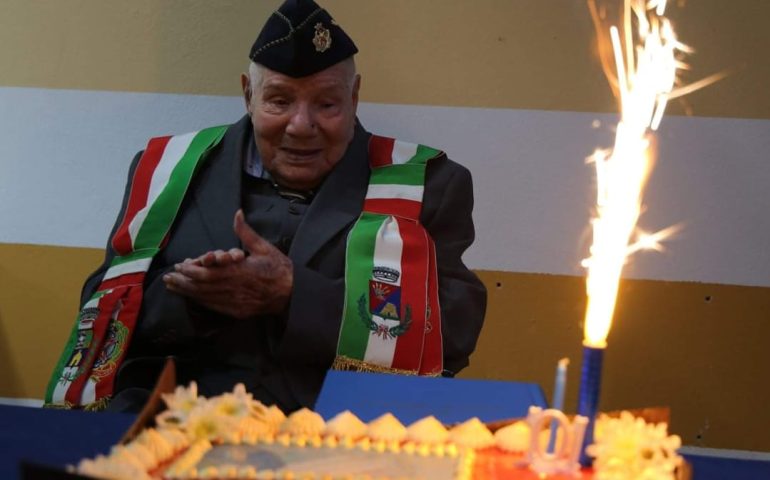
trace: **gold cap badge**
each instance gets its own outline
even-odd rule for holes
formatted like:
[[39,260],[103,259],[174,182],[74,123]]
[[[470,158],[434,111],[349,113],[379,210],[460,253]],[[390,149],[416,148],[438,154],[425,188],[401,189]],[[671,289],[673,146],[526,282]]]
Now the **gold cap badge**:
[[314,45],[317,52],[324,52],[330,48],[332,41],[330,31],[324,27],[322,23],[315,23],[315,32],[313,40],[312,39]]

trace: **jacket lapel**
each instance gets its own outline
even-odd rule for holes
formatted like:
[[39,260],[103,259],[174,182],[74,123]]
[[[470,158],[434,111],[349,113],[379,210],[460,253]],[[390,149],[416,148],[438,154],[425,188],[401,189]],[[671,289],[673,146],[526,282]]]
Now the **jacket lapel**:
[[241,245],[233,229],[234,214],[241,207],[241,188],[242,160],[246,143],[250,138],[251,121],[246,114],[242,119],[228,129],[217,151],[212,152],[203,169],[197,174],[198,186],[194,190],[193,201],[196,209],[200,214],[204,229],[210,239],[214,248],[225,249]]
[[342,158],[323,183],[306,213],[296,233],[289,255],[293,262],[304,265],[334,236],[353,222],[360,215],[367,189],[370,170],[368,159],[368,142],[370,134],[357,124],[353,140]]

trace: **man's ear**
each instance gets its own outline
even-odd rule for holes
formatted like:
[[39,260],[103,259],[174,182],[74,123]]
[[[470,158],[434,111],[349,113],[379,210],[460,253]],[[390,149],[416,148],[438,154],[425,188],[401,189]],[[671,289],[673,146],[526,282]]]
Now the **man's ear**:
[[252,96],[251,83],[250,79],[248,75],[242,72],[241,77],[241,82],[244,100],[247,112],[251,115],[252,114],[251,107],[251,98]]
[[359,98],[359,93],[361,82],[361,76],[360,74],[356,74],[352,90],[352,97],[354,105],[355,106],[357,106]]

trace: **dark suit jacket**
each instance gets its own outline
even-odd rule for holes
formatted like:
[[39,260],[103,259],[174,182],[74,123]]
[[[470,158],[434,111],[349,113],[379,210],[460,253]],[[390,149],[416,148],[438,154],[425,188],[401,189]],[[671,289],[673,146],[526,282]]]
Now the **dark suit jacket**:
[[[116,380],[116,409],[133,409],[140,405],[123,406],[119,400],[123,391],[150,389],[161,359],[169,354],[179,357],[180,382],[196,380],[202,393],[210,395],[231,389],[236,382],[243,382],[256,397],[289,411],[314,404],[327,369],[334,359],[343,305],[346,235],[361,212],[370,172],[367,156],[369,134],[359,125],[347,152],[323,182],[300,224],[289,252],[294,268],[294,285],[289,307],[282,315],[240,321],[204,309],[166,289],[160,277],[177,263],[212,250],[241,247],[232,227],[234,214],[241,205],[242,160],[248,142],[253,140],[251,120],[246,116],[230,127],[221,143],[211,151],[192,183],[173,226],[168,244],[154,259],[145,282],[145,292],[138,325],[126,360]],[[438,267],[445,369],[453,374],[466,366],[483,323],[487,291],[475,275],[461,262],[461,255],[475,238],[471,214],[473,201],[470,171],[443,156],[429,162],[421,221],[435,241]],[[85,302],[98,286],[114,252],[108,244],[104,264],[86,281],[81,301]],[[126,207],[128,186],[113,234]],[[129,182],[139,157],[138,153],[130,167]]]

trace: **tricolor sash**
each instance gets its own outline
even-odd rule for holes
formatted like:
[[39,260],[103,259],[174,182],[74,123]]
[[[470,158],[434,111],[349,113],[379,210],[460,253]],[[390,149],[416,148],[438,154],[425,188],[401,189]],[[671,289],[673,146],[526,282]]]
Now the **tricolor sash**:
[[48,384],[45,401],[49,407],[99,409],[106,406],[112,394],[116,372],[125,355],[135,327],[143,296],[143,281],[153,259],[163,246],[194,174],[201,164],[206,152],[219,143],[228,127],[220,126],[182,135],[153,138],[149,142],[135,169],[124,216],[111,241],[115,254],[96,291],[83,307]]
[[419,221],[422,204],[426,168],[429,160],[442,154],[440,150],[373,135],[369,142],[370,179],[362,213],[349,234],[346,254],[345,301],[334,368],[339,369],[426,375],[440,375],[443,363],[440,310],[438,300],[438,281],[434,242]]

